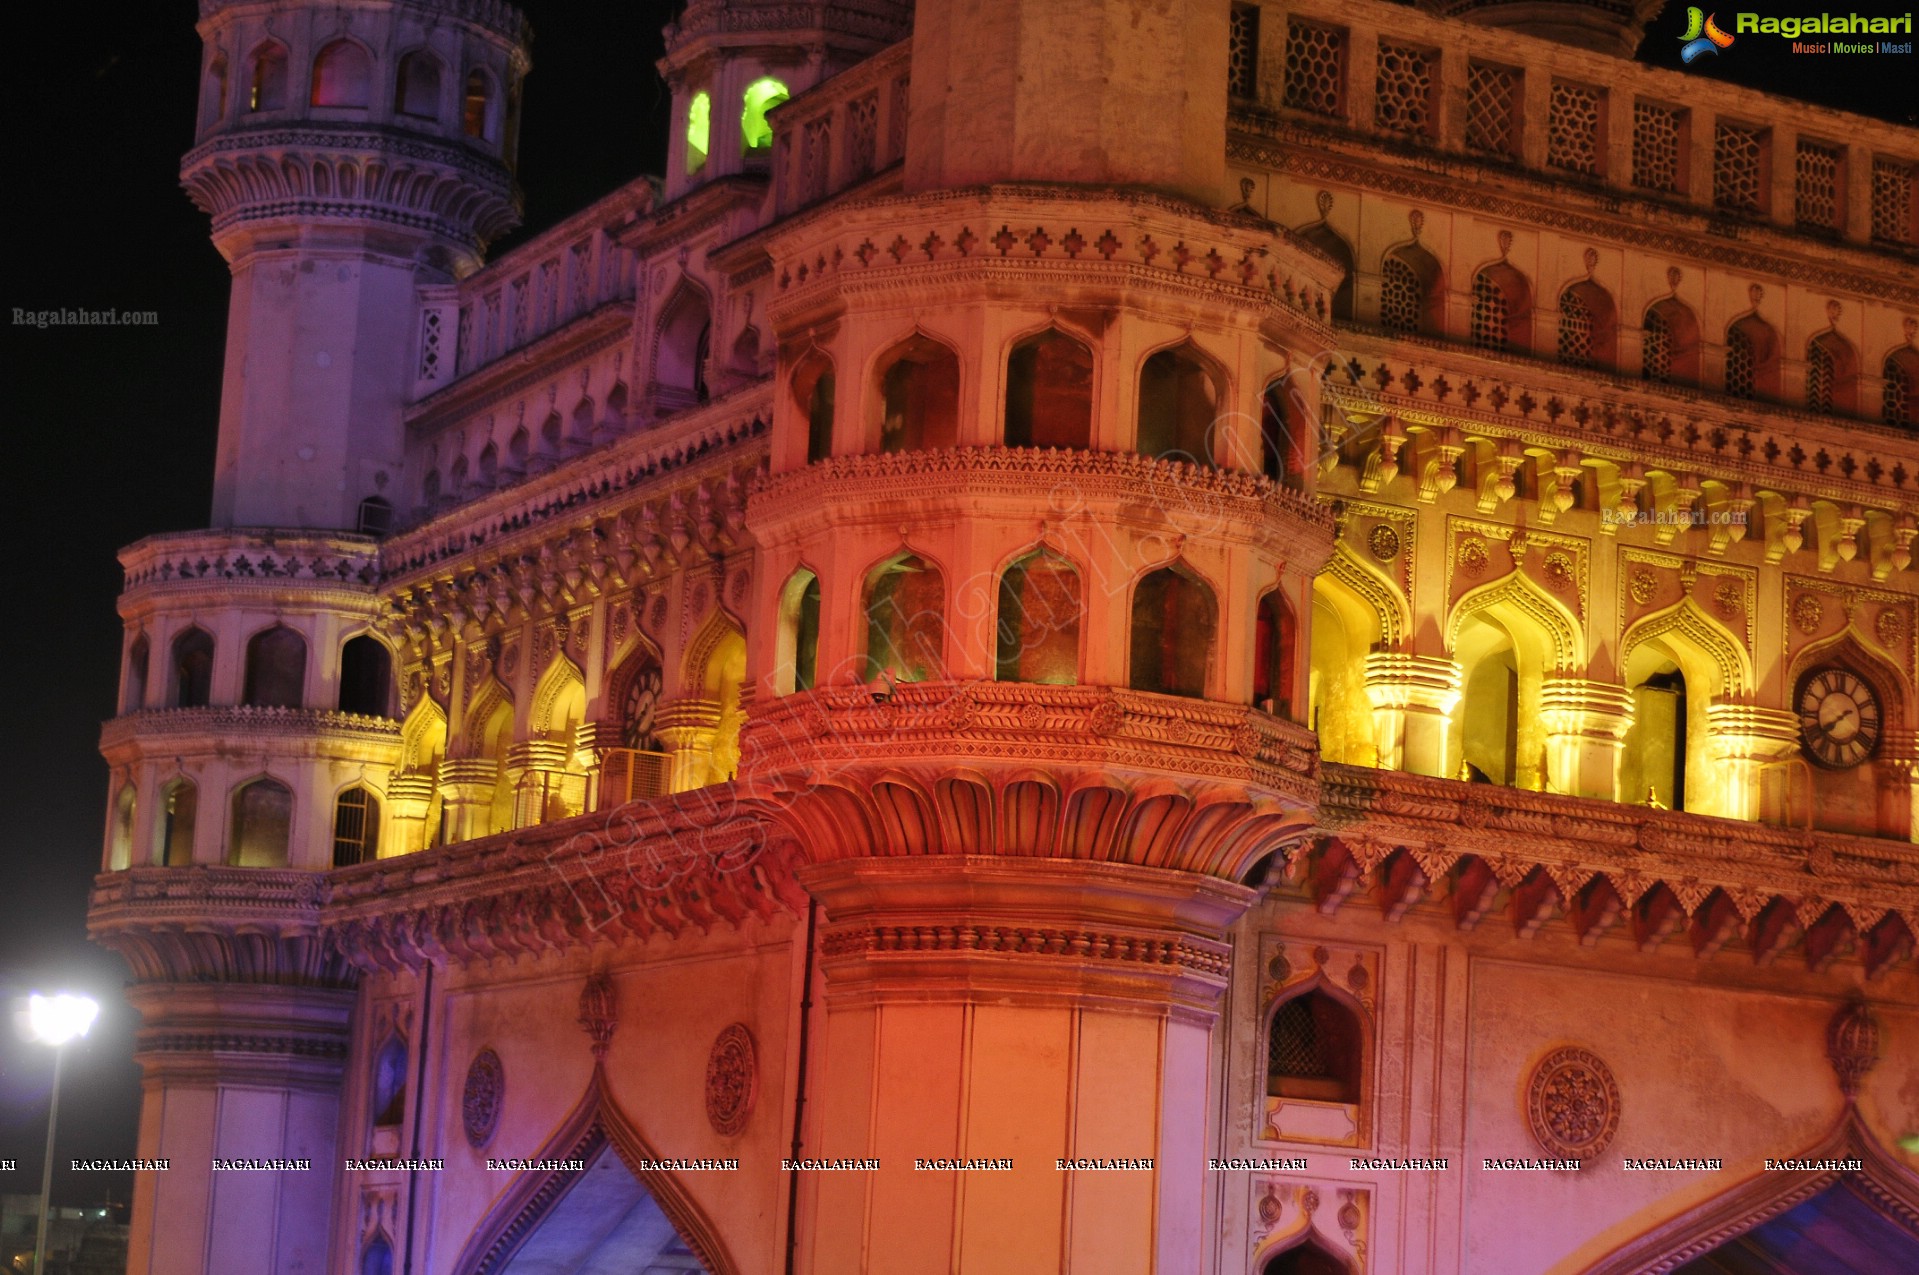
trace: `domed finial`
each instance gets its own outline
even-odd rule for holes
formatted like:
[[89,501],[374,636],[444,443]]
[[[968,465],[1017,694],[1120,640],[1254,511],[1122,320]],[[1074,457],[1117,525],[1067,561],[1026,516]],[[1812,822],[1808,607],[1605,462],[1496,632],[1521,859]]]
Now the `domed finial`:
[[1865,1077],[1879,1061],[1879,1026],[1864,1000],[1854,997],[1835,1013],[1828,1027],[1827,1054],[1842,1092],[1849,1104],[1854,1101]]
[[1623,0],[1617,4],[1599,0],[1418,0],[1419,7],[1442,17],[1454,17],[1488,27],[1505,28],[1582,48],[1632,58],[1650,21],[1664,8],[1664,0]]

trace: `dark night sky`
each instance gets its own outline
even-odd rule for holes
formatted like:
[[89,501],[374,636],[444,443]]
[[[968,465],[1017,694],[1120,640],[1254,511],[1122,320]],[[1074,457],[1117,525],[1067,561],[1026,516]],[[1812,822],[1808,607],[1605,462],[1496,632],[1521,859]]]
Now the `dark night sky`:
[[[96,750],[98,723],[111,714],[119,640],[116,548],[151,532],[200,526],[207,517],[226,302],[226,274],[201,217],[177,186],[177,159],[190,143],[199,53],[192,3],[132,1],[67,10],[60,37],[15,44],[34,53],[11,59],[8,98],[21,112],[9,137],[8,262],[1,312],[61,308],[158,310],[159,327],[5,328],[7,431],[17,452],[10,476],[16,614],[2,631],[16,690],[3,735],[16,812],[0,830],[0,1002],[34,989],[85,989],[104,1005],[91,1038],[69,1049],[58,1157],[130,1157],[134,1148],[139,1082],[131,1057],[134,1017],[119,998],[124,966],[84,938],[85,901],[102,843],[107,772]],[[539,229],[662,161],[667,95],[653,67],[671,0],[587,4],[527,3],[537,31],[520,150],[529,228]],[[1789,55],[1784,41],[1752,36],[1696,72],[1910,123],[1916,116],[1911,57],[1839,61]],[[0,1028],[0,1156],[21,1166],[0,1176],[0,1193],[37,1192],[51,1063],[45,1049],[19,1041],[9,1024]],[[55,1175],[56,1200],[77,1205],[131,1190],[125,1177]],[[1640,59],[1675,68],[1685,5],[1673,4],[1647,37]],[[1759,2],[1762,13],[1797,9]]]

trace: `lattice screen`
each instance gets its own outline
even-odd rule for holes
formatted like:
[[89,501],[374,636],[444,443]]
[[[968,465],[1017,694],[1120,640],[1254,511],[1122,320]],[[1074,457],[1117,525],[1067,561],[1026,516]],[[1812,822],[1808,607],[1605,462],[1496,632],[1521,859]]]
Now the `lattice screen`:
[[1562,362],[1577,366],[1591,366],[1593,362],[1594,321],[1591,311],[1576,291],[1569,289],[1560,296],[1560,320],[1558,334],[1558,357]]
[[1483,272],[1474,279],[1471,308],[1471,343],[1476,347],[1488,349],[1505,349],[1508,342],[1508,307],[1505,293],[1494,280]]
[[1474,149],[1500,155],[1509,155],[1515,152],[1516,135],[1515,106],[1518,99],[1519,74],[1509,69],[1474,63],[1469,67],[1467,90],[1467,145]]
[[1885,362],[1882,407],[1882,419],[1888,424],[1911,426],[1919,425],[1919,387],[1912,372],[1896,358],[1890,358]]
[[1287,1002],[1275,1013],[1269,1038],[1268,1074],[1305,1078],[1331,1078],[1334,1073],[1312,1011],[1309,997],[1301,996]]
[[1720,120],[1715,126],[1714,173],[1714,204],[1721,209],[1756,213],[1763,211],[1763,146],[1760,130]]
[[1554,79],[1551,86],[1549,102],[1547,163],[1551,166],[1584,175],[1598,175],[1601,164],[1601,142],[1600,138],[1601,94],[1596,90]]
[[823,118],[806,122],[803,130],[801,154],[801,186],[804,199],[810,202],[824,197],[828,189],[830,177],[830,119]]
[[1838,149],[1800,137],[1797,147],[1795,175],[1795,219],[1801,225],[1832,229],[1840,229],[1840,190],[1841,156]]
[[1820,341],[1814,340],[1808,348],[1806,398],[1808,407],[1817,411],[1828,412],[1832,410],[1833,395],[1836,376],[1833,355]]
[[1431,135],[1434,130],[1433,90],[1436,73],[1437,55],[1431,51],[1381,40],[1379,45],[1376,84],[1375,122],[1381,128],[1414,135]]
[[1735,327],[1729,332],[1726,354],[1725,379],[1725,393],[1733,397],[1749,399],[1755,397],[1756,354],[1750,336],[1741,328]]
[[1420,330],[1424,299],[1418,279],[1411,267],[1398,257],[1388,256],[1382,264],[1380,316],[1381,325],[1389,331],[1415,333]]
[[1235,97],[1254,98],[1257,92],[1257,60],[1259,17],[1259,8],[1254,5],[1235,4],[1231,10],[1229,36],[1229,93]]
[[1664,317],[1656,310],[1649,310],[1645,316],[1643,344],[1643,377],[1649,381],[1666,382],[1670,380],[1674,347],[1672,331]]
[[1679,192],[1682,159],[1681,136],[1682,112],[1678,109],[1638,100],[1634,107],[1634,126],[1632,152],[1633,184],[1643,189],[1665,192]]
[[891,96],[889,124],[889,155],[896,158],[903,154],[907,129],[910,91],[910,77],[903,77],[893,82]]
[[1339,116],[1342,107],[1344,72],[1345,32],[1296,21],[1288,23],[1284,104],[1289,107],[1326,116]]
[[1872,234],[1874,238],[1899,242],[1914,242],[1914,197],[1915,175],[1913,166],[1885,158],[1875,158],[1872,173]]

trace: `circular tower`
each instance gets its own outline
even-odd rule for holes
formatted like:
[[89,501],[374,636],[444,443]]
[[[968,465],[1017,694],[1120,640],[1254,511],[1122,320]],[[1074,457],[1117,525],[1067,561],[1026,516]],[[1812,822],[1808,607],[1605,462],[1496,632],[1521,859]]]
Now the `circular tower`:
[[[855,1269],[863,1241],[904,1268],[943,1268],[963,1245],[970,1267],[1015,1269],[1188,1268],[1201,1250],[1209,1053],[1230,951],[1223,934],[1251,902],[1261,863],[1313,825],[1318,789],[1298,622],[1333,540],[1329,512],[1312,497],[1318,365],[1332,338],[1322,322],[1339,270],[1278,226],[1213,206],[1224,174],[1223,102],[1168,92],[1149,115],[1133,111],[1154,89],[1133,76],[1008,74],[1071,31],[1102,46],[1087,62],[1224,83],[1225,7],[1140,21],[1136,8],[1093,0],[1064,5],[996,4],[957,32],[958,5],[918,6],[904,189],[794,217],[768,234],[778,359],[770,475],[748,507],[758,555],[741,782],[781,820],[809,863],[801,877],[820,907],[826,1012],[805,1153],[880,1162],[869,1184],[805,1174],[799,1243],[807,1271]],[[915,1159],[1011,1157],[1011,1171],[967,1177],[912,1170]]]
[[105,862],[89,925],[132,966],[145,1088],[141,1158],[182,1157],[198,1171],[137,1177],[131,1270],[321,1269],[332,1232],[329,1172],[206,1176],[209,1129],[213,1155],[333,1164],[351,1007],[351,971],[319,941],[317,871],[379,855],[387,816],[408,797],[388,781],[399,762],[399,708],[389,650],[375,633],[378,541],[392,510],[383,494],[398,476],[418,324],[417,288],[475,268],[489,239],[516,224],[519,200],[510,169],[528,32],[517,10],[491,0],[370,0],[333,4],[203,2],[199,27],[204,44],[195,145],[183,161],[182,184],[211,219],[232,283],[211,529],[150,537],[123,551],[125,648],[120,713],[102,732],[113,781]]

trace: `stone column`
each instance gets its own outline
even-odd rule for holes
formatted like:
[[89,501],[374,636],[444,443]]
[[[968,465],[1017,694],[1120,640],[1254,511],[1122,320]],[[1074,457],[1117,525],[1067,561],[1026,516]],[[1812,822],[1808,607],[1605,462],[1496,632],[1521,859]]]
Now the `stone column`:
[[1458,664],[1448,657],[1377,652],[1366,657],[1365,690],[1372,707],[1380,767],[1431,776],[1450,777],[1452,719],[1463,692],[1463,674]]
[[1709,751],[1713,759],[1719,809],[1707,813],[1751,821],[1779,821],[1784,817],[1786,798],[1784,775],[1776,766],[1796,756],[1799,746],[1799,725],[1795,714],[1738,703],[1714,703],[1707,710]]
[[1572,677],[1548,677],[1541,682],[1541,717],[1544,730],[1548,792],[1618,801],[1631,796],[1619,793],[1619,774],[1623,740],[1634,719],[1632,693],[1623,687]]
[[655,732],[669,756],[669,791],[676,793],[702,787],[708,782],[713,738],[720,719],[720,706],[714,701],[689,697],[668,702],[660,706],[655,719]]
[[391,777],[386,786],[386,800],[389,819],[388,836],[380,847],[383,857],[416,853],[427,847],[430,832],[426,823],[434,790],[434,777],[426,774],[400,774]]
[[446,823],[446,840],[449,844],[487,835],[494,788],[499,774],[499,764],[492,758],[445,759],[440,765],[439,780]]
[[[1213,1120],[1210,1035],[1225,986],[1229,950],[1222,933],[1255,898],[1246,887],[1192,874],[1103,862],[904,856],[821,863],[803,870],[802,880],[825,910],[820,942],[825,1009],[807,1105],[806,1158],[878,1160],[871,1171],[802,1173],[798,1245],[806,1275],[868,1269],[867,1254],[885,1254],[887,1270],[1015,1273],[1112,1270],[1191,1271],[1206,1248],[1207,1138]],[[1011,1160],[1006,1169],[968,1172],[915,1168],[927,1159]],[[1060,1161],[1100,1161],[1103,1167],[1060,1168]]]

